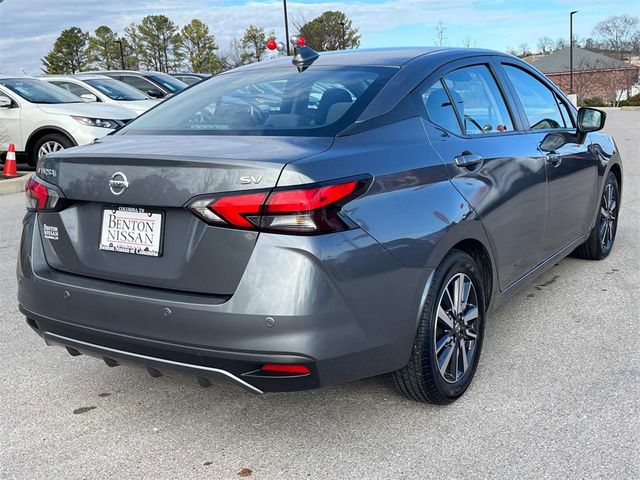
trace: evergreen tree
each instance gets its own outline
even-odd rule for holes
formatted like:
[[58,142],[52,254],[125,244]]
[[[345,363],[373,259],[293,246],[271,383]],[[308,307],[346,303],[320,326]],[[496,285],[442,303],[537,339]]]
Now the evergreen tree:
[[87,63],[87,45],[89,34],[83,32],[79,27],[71,27],[62,32],[55,42],[52,50],[42,59],[43,67],[43,71],[48,74],[73,74],[80,71],[86,67]]

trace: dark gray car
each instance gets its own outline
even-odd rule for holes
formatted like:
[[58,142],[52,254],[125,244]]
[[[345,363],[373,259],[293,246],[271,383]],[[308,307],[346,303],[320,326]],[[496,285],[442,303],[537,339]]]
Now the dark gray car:
[[487,314],[517,289],[572,252],[586,259],[602,259],[610,253],[615,239],[622,183],[621,159],[612,137],[601,133],[606,114],[594,109],[575,109],[560,90],[538,72],[517,58],[487,50],[410,48],[327,53],[296,68],[286,59],[250,65],[208,79],[178,94],[101,141],[44,157],[27,188],[29,213],[25,216],[18,270],[20,308],[30,325],[48,344],[65,346],[72,356],[84,353],[100,357],[111,367],[124,362],[142,363],[154,377],[174,368],[194,374],[203,386],[222,378],[254,392],[300,390],[392,372],[400,392],[413,399],[438,403],[452,402],[468,388],[478,364]]

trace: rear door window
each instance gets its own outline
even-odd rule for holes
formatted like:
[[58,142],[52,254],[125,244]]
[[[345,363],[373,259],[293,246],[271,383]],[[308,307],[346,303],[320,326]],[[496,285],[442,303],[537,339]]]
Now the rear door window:
[[464,133],[471,136],[514,131],[513,123],[503,96],[489,68],[485,65],[474,65],[456,70],[444,76],[443,83],[448,91],[462,123]]
[[528,121],[531,130],[548,130],[569,128],[561,113],[556,96],[546,85],[529,73],[517,67],[510,65],[503,65],[505,71],[521,103]]
[[463,133],[455,110],[450,98],[449,94],[443,85],[442,81],[438,81],[422,93],[422,98],[429,120],[433,123],[453,133],[459,134]]
[[74,83],[61,81],[52,81],[51,83],[60,87],[79,97],[84,94],[93,94],[89,90],[81,86]]
[[121,80],[124,82],[145,93],[152,89],[158,89],[155,85],[147,80],[141,77],[130,75],[123,75]]

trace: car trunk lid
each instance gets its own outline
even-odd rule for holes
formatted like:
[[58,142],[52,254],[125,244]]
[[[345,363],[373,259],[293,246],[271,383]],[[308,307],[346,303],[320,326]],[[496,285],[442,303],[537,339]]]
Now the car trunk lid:
[[[274,187],[284,166],[289,162],[327,150],[333,140],[329,138],[298,138],[230,136],[122,136],[117,135],[89,146],[68,150],[46,157],[38,168],[38,176],[59,187],[72,205],[60,212],[40,212],[38,217],[47,260],[50,266],[61,271],[96,278],[164,289],[223,295],[233,294],[244,272],[258,236],[256,232],[207,225],[184,207],[192,198],[201,195]],[[112,245],[103,233],[110,218],[138,218],[145,214],[154,220],[161,231],[158,256],[140,251],[136,254],[102,249],[101,245]]]

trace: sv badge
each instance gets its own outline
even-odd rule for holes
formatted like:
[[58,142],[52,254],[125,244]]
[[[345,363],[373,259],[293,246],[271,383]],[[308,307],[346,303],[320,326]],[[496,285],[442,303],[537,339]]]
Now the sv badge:
[[263,178],[263,176],[262,175],[256,176],[251,175],[253,176],[246,176],[240,177],[240,182],[242,185],[255,184],[259,184]]

